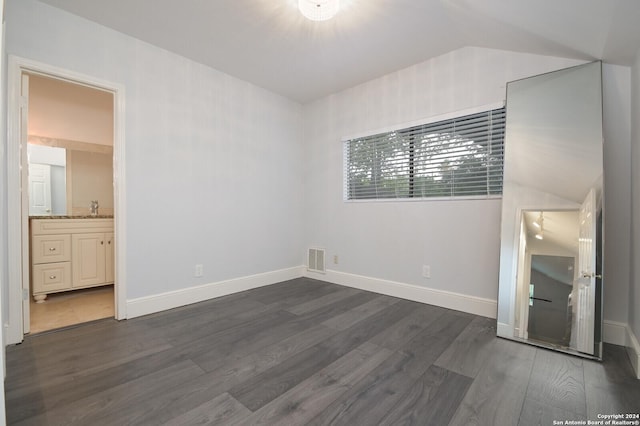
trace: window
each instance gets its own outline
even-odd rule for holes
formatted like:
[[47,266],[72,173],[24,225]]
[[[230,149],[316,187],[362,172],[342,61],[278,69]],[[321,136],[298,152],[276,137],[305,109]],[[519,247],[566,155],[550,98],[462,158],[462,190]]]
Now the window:
[[344,188],[346,200],[377,199],[409,199],[437,197],[478,197],[487,198],[500,196],[502,192],[505,120],[505,107],[441,121],[344,141]]

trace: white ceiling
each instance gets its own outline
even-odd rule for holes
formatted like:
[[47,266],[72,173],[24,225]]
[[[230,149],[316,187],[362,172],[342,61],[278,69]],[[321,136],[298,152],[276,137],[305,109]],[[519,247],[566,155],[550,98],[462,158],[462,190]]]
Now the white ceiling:
[[300,102],[305,103],[462,47],[475,46],[588,60],[599,59],[615,64],[630,65],[640,47],[640,0],[342,0],[343,8],[333,20],[317,23],[308,21],[297,12],[295,0],[39,0],[181,55]]
[[546,250],[537,251],[541,253],[557,254],[559,251],[578,255],[578,240],[580,232],[579,225],[579,211],[551,211],[547,210],[543,212],[543,241],[536,240],[534,235],[540,231],[532,223],[537,220],[541,212],[539,211],[527,211],[523,212],[523,219],[527,233],[527,240],[529,245],[540,247],[544,247]]

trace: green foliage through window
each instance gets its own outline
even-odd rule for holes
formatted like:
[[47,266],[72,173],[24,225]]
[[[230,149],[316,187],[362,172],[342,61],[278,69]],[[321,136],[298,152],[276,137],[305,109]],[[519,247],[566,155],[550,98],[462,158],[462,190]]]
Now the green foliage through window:
[[371,199],[446,197],[498,196],[502,195],[505,118],[505,108],[493,110],[355,139],[344,141],[345,159],[345,196],[346,200]]

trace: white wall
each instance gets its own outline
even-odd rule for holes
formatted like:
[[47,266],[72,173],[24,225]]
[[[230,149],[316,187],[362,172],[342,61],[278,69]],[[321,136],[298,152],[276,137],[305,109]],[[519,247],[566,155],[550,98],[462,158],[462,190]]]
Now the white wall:
[[[579,61],[479,48],[463,48],[319,100],[304,107],[306,172],[305,177],[305,220],[308,243],[326,247],[331,270],[404,283],[494,300],[498,292],[501,200],[390,202],[343,202],[342,138],[416,121],[439,115],[504,101],[506,82],[579,64]],[[629,168],[615,163],[628,152],[629,141],[624,132],[608,137],[605,152],[605,167],[609,167],[607,186],[628,188]],[[627,249],[613,242],[607,246],[607,270],[620,269],[619,278],[624,281],[624,271],[629,269]],[[607,199],[608,234],[618,235],[628,231],[628,214]],[[606,95],[605,120],[609,119],[611,110],[628,118],[624,95],[613,92]],[[624,89],[626,68],[605,66],[605,88],[617,83]],[[613,306],[605,305],[605,317],[626,321],[626,306]],[[620,304],[626,291],[625,282],[612,284],[605,292]],[[422,278],[422,264],[431,265],[432,279]],[[339,264],[331,264],[334,255],[339,255]]]
[[631,124],[630,97],[631,89],[630,68],[605,64],[603,68],[603,111],[604,117],[603,128],[605,145],[604,154],[605,213],[604,245],[604,319],[622,323],[628,322],[628,300],[631,260],[630,256],[631,192],[630,133]]
[[[631,125],[632,139],[631,149],[632,191],[632,217],[633,217],[631,238],[632,252],[631,264],[632,268],[628,300],[629,318],[629,325],[637,340],[640,341],[640,52],[638,52],[634,66],[632,68],[632,100],[631,117],[634,118]],[[640,378],[640,367],[637,371]],[[640,358],[640,352],[636,355]]]
[[[6,52],[15,55],[121,84],[126,88],[125,155],[127,206],[127,300],[224,280],[298,266],[303,254],[301,160],[301,106],[296,103],[240,80],[125,35],[32,0],[8,0],[6,6]],[[194,278],[194,264],[204,264],[204,277]]]

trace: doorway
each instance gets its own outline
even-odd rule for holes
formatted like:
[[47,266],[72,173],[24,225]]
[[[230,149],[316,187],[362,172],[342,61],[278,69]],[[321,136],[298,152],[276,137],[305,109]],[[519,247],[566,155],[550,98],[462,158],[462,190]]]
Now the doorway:
[[[112,264],[101,266],[94,255],[95,264],[81,263],[90,253],[79,253],[83,246],[75,233],[67,234],[62,226],[59,232],[40,235],[42,228],[68,224],[83,224],[93,226],[98,218],[113,221],[113,174],[114,94],[110,92],[43,75],[24,72],[22,78],[23,92],[27,94],[27,185],[29,228],[29,239],[23,243],[29,245],[30,261],[30,286],[25,288],[30,295],[29,322],[25,320],[23,332],[32,334],[61,328],[100,319],[115,317]],[[102,279],[84,283],[79,278],[82,274],[99,272],[86,269],[103,266],[105,270]],[[101,254],[101,260],[106,263],[106,254]]]
[[[112,305],[110,316],[119,319],[126,319],[126,308],[124,259],[125,238],[123,220],[125,207],[124,180],[124,125],[124,88],[120,85],[63,69],[10,55],[8,71],[8,146],[7,155],[8,213],[9,281],[8,322],[6,339],[8,344],[22,342],[25,333],[30,332],[31,306],[33,302],[30,251],[29,213],[30,205],[29,195],[28,160],[29,138],[37,145],[51,144],[67,149],[66,159],[85,156],[97,158],[91,147],[91,138],[74,136],[66,137],[62,134],[40,135],[29,126],[29,79],[38,79],[63,86],[71,87],[87,93],[99,93],[109,98],[111,111],[110,130],[111,146],[107,149],[112,169],[108,184],[111,189],[111,196],[105,196],[100,216],[111,216],[113,239],[112,252],[113,271],[110,298]],[[56,196],[58,208],[62,205],[66,205],[65,216],[89,215],[89,205],[81,207],[73,203],[74,198],[82,204],[86,204],[77,191],[67,190],[64,197]],[[84,123],[76,111],[76,121],[72,126],[74,130],[91,128],[91,123]],[[96,164],[82,165],[73,168],[81,177],[83,168],[90,171]],[[69,298],[78,299],[82,292],[65,292]],[[40,206],[41,202],[49,202],[48,196],[42,196],[33,204]],[[46,187],[39,179],[35,186],[40,190]],[[48,207],[44,205],[45,215],[53,213],[53,204],[50,212],[46,212]],[[106,151],[104,145],[96,151]],[[48,185],[54,186],[50,176]]]

